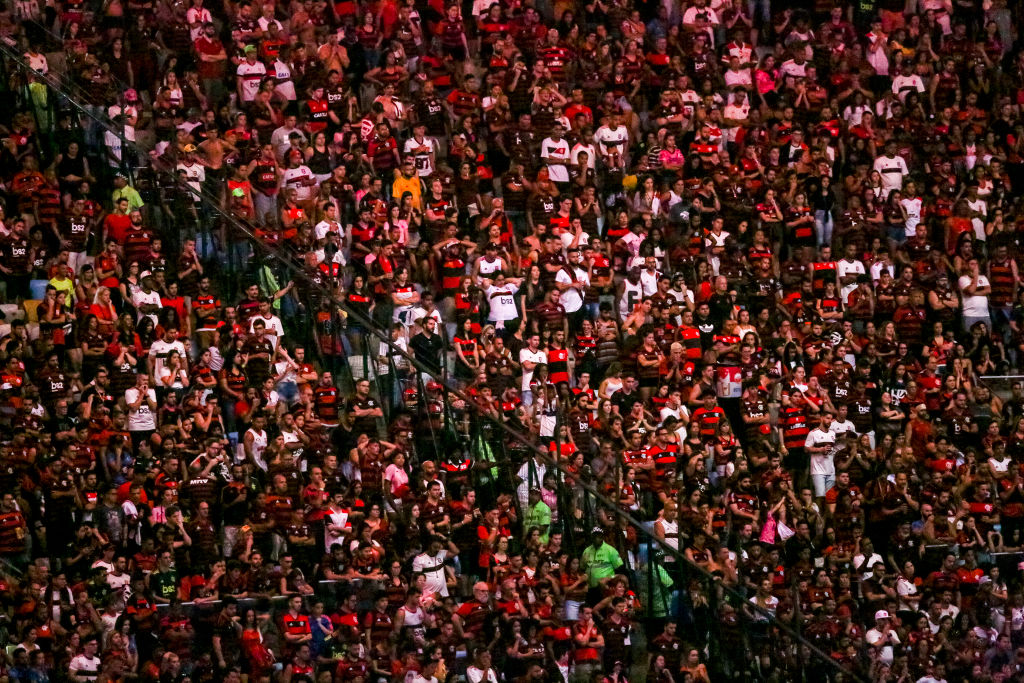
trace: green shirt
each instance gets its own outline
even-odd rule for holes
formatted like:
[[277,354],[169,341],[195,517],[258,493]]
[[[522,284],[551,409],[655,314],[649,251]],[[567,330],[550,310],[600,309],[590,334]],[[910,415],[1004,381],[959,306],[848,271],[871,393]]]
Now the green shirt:
[[581,559],[581,568],[587,573],[589,586],[594,587],[600,584],[601,580],[614,576],[616,569],[623,565],[623,561],[617,550],[607,543],[602,541],[601,545],[596,548],[591,544],[583,551]]
[[127,198],[129,202],[129,210],[133,210],[140,209],[144,204],[139,193],[132,187],[127,185],[123,188],[115,189],[112,194],[112,200],[115,205],[120,198],[123,197]]
[[523,525],[525,531],[535,526],[541,528],[541,542],[546,544],[548,541],[548,534],[551,521],[551,509],[542,501],[538,501],[536,505],[526,507],[525,511]]
[[642,603],[648,608],[647,616],[654,618],[665,618],[668,614],[670,605],[673,582],[669,574],[659,562],[643,567],[637,572],[637,576]]
[[64,291],[66,294],[66,300],[69,306],[74,299],[75,292],[74,287],[74,282],[70,278],[62,279],[55,277],[47,283],[59,292]]

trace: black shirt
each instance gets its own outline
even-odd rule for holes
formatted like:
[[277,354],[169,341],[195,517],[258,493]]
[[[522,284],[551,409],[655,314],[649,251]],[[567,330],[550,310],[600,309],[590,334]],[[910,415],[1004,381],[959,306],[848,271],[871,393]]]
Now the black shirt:
[[417,361],[426,367],[426,369],[432,372],[439,372],[441,367],[441,355],[443,351],[443,343],[439,334],[433,334],[429,336],[421,332],[412,337],[409,344],[410,349],[412,350]]

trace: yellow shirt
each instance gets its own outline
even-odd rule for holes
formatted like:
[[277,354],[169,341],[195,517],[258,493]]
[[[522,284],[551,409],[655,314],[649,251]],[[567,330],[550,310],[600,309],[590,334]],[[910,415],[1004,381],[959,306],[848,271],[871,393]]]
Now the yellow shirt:
[[412,196],[414,206],[422,211],[422,184],[418,175],[414,175],[411,179],[403,176],[400,170],[396,170],[392,188],[392,195],[394,199],[399,200],[405,192],[409,192]]
[[140,195],[132,186],[125,186],[124,188],[116,189],[112,192],[112,200],[115,205],[121,197],[127,198],[129,202],[129,211],[134,210],[141,209],[144,204]]
[[64,291],[66,294],[66,301],[71,303],[74,299],[74,283],[72,279],[60,279],[55,277],[50,280],[48,284],[53,287],[59,292]]

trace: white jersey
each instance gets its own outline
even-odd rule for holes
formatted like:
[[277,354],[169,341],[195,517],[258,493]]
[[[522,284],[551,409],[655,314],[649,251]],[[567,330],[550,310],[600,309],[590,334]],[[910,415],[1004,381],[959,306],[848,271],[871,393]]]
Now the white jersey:
[[[840,259],[837,264],[837,274],[840,279],[851,275],[866,275],[864,266],[862,262],[858,260],[847,261],[846,259]],[[848,303],[848,297],[858,286],[856,282],[841,286],[840,297],[843,303]]]
[[265,65],[260,61],[250,64],[245,60],[237,66],[236,74],[239,78],[241,83],[241,94],[243,102],[252,102],[258,92],[263,78],[267,74]]
[[811,454],[810,459],[810,474],[825,475],[835,475],[834,457],[835,453],[836,436],[834,432],[823,430],[819,427],[810,431],[805,439],[805,448],[826,446],[830,448],[821,454]]
[[907,219],[905,225],[905,233],[907,238],[915,237],[917,226],[920,222],[923,203],[921,197],[904,197],[900,202],[907,214]]
[[183,365],[187,370],[187,356],[184,344],[179,340],[175,340],[169,343],[159,339],[152,344],[148,355],[154,360],[154,374],[157,378],[162,376],[166,367],[167,362],[172,352],[177,352]]
[[620,154],[624,153],[628,137],[628,131],[625,127],[620,125],[618,128],[613,130],[607,126],[603,126],[598,129],[594,136],[594,141],[598,144],[598,148],[602,155],[607,155],[617,151]]
[[260,321],[264,323],[267,337],[271,342],[276,351],[279,339],[284,336],[284,332],[282,322],[277,316],[272,314],[268,319],[260,315],[255,316],[250,323],[250,333],[254,333],[253,327],[256,321]]
[[596,167],[596,147],[592,144],[583,144],[583,142],[577,142],[573,147],[571,151],[571,160],[574,165],[578,165],[578,160],[580,152],[585,152],[588,154],[587,167],[593,171]]
[[414,574],[423,573],[426,579],[425,588],[445,598],[448,594],[447,584],[445,576],[444,566],[448,551],[442,549],[436,555],[431,556],[424,552],[414,557],[412,569]]
[[633,311],[634,306],[640,302],[643,296],[643,289],[640,282],[633,284],[627,279],[623,281],[623,290],[622,295],[619,301],[619,316],[621,321],[627,318]]
[[417,141],[415,138],[411,138],[405,142],[403,149],[403,157],[413,156],[415,167],[419,176],[424,177],[430,176],[434,171],[433,159],[436,155],[438,151],[438,143],[434,138],[426,136],[422,141]]
[[488,320],[493,322],[513,320],[519,317],[515,302],[515,295],[518,291],[518,286],[512,283],[507,283],[501,287],[492,285],[484,291],[490,308]]
[[[253,439],[252,444],[252,452],[255,463],[263,470],[267,471],[267,465],[263,458],[263,454],[268,444],[268,436],[265,430],[258,432],[250,427],[246,432],[246,435],[252,435]],[[244,443],[242,449],[242,455],[243,461],[245,456]]]
[[657,284],[661,274],[656,269],[653,273],[645,269],[640,272],[640,283],[644,297],[653,296],[657,291]]
[[[525,347],[520,350],[519,357],[519,362],[522,364],[525,360],[535,364],[546,363],[547,359],[546,355],[542,350],[531,351],[529,347]],[[535,370],[522,370],[521,392],[531,391],[531,384]]]
[[[136,410],[129,409],[128,420],[128,427],[129,431],[148,431],[156,429],[156,420],[154,415],[147,400],[143,400]],[[136,387],[131,387],[125,391],[125,401],[130,405],[138,400],[140,390]],[[147,388],[147,398],[156,404],[156,391],[152,388]]]
[[541,146],[541,158],[546,161],[550,180],[554,182],[570,182],[566,164],[570,161],[570,143],[563,138],[558,140],[549,137],[544,139]]
[[190,37],[193,42],[197,40],[203,33],[203,23],[212,22],[213,18],[211,12],[205,8],[191,7],[186,14],[186,20],[190,27],[194,26],[194,28],[190,28]]
[[499,257],[492,261],[488,261],[485,257],[481,257],[478,262],[478,273],[481,278],[491,279],[490,277],[501,270],[502,261]]
[[[570,287],[561,293],[560,298],[560,302],[567,313],[574,313],[582,308],[583,304],[583,297],[584,293],[575,287]],[[560,269],[556,275],[556,282],[568,285],[571,285],[574,279],[581,282],[589,282],[589,277],[587,273],[578,267],[573,267],[571,276],[567,268]]]
[[[327,523],[340,527],[351,529],[351,524],[349,520],[350,514],[348,509],[344,508],[337,510],[332,507],[327,510]],[[343,543],[347,534],[344,532],[337,534],[325,527],[324,537],[325,545],[325,551],[330,552],[332,546],[336,543]]]
[[284,169],[283,174],[283,183],[285,187],[293,187],[296,191],[296,197],[298,201],[303,201],[311,198],[314,191],[314,186],[304,184],[305,179],[314,179],[314,174],[304,163],[295,168]]
[[198,163],[187,164],[185,163],[177,163],[176,170],[185,172],[186,177],[186,181],[192,190],[197,194],[193,196],[193,201],[198,201],[198,195],[202,189],[202,185],[205,181],[205,167]]
[[914,91],[919,93],[923,93],[925,89],[924,84],[920,76],[915,73],[910,75],[898,75],[893,78],[892,85],[892,92],[897,95],[901,102],[905,100],[908,93]]
[[876,158],[873,165],[873,170],[878,171],[881,177],[883,191],[887,197],[887,194],[894,189],[901,189],[904,177],[909,174],[905,160],[899,156],[895,156],[891,158],[884,156]]
[[[665,544],[677,551],[679,550],[679,527],[678,520],[671,522],[662,518],[659,521],[664,532],[664,540]],[[674,557],[669,561],[675,561]],[[667,561],[670,556],[666,556]]]
[[297,98],[296,90],[292,77],[291,66],[279,59],[273,64],[275,84],[274,92],[289,101],[295,101]]

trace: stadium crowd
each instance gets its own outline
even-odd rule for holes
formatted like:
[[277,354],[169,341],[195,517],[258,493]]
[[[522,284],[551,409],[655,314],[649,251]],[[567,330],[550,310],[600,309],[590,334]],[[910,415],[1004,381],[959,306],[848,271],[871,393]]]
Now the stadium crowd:
[[10,0],[0,13],[4,106],[0,119],[0,681],[217,681],[375,683],[675,683],[731,680],[1024,681],[1024,293],[1018,261],[1024,229],[1024,52],[1015,0],[747,0],[367,1]]

